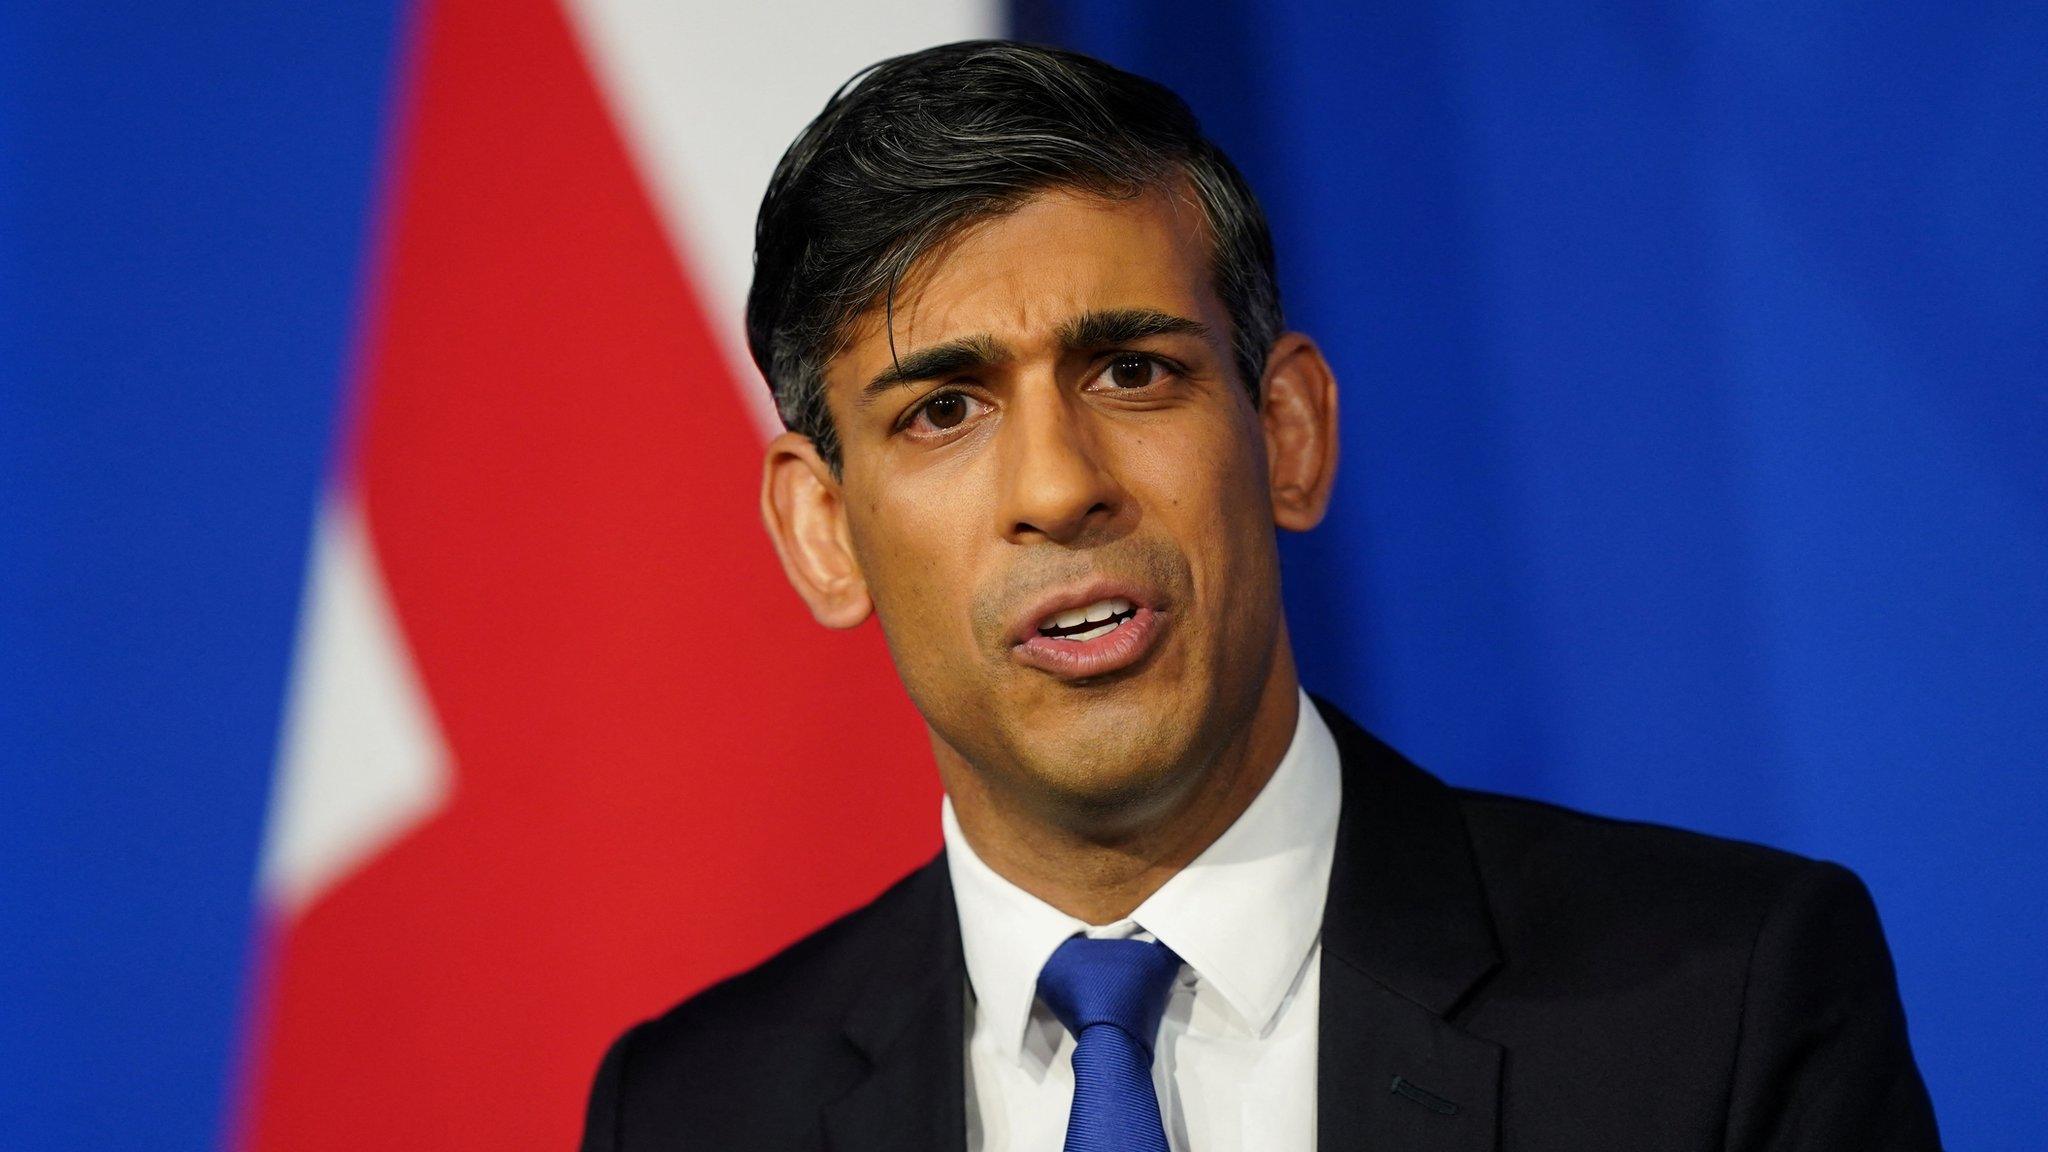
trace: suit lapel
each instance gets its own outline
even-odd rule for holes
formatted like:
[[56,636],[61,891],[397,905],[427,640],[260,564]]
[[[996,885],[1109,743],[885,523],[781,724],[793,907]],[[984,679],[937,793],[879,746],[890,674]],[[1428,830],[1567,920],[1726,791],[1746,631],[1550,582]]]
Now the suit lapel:
[[902,930],[890,937],[890,946],[872,959],[871,975],[843,1024],[846,1038],[868,1063],[867,1073],[852,1089],[823,1109],[824,1146],[832,1152],[965,1152],[964,964],[948,875],[942,855],[923,869]]
[[1343,754],[1343,798],[1322,938],[1318,1071],[1318,1146],[1326,1152],[1402,1149],[1406,1152],[1480,1152],[1497,1147],[1502,1050],[1449,1022],[1458,1005],[1499,965],[1500,957],[1461,815],[1450,790],[1360,729],[1334,707],[1317,702]]

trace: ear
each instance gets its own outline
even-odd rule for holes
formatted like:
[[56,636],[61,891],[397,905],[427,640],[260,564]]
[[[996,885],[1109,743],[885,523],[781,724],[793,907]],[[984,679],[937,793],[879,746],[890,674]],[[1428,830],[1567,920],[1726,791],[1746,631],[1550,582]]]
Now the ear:
[[763,469],[761,515],[790,584],[805,601],[817,622],[833,628],[850,628],[867,619],[873,605],[851,546],[840,485],[808,437],[785,431],[768,444]]
[[1299,532],[1313,528],[1323,518],[1329,501],[1338,462],[1338,409],[1336,380],[1315,342],[1302,333],[1288,332],[1274,342],[1262,382],[1260,410],[1267,447],[1270,491],[1275,522],[1282,529]]

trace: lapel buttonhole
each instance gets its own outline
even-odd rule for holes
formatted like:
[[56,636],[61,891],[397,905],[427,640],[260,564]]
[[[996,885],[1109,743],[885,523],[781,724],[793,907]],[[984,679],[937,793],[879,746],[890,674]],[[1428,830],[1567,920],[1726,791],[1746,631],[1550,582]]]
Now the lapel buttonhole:
[[1400,1075],[1395,1075],[1392,1080],[1390,1090],[1394,1093],[1420,1105],[1440,1115],[1448,1116],[1455,1115],[1458,1111],[1458,1105],[1419,1087]]

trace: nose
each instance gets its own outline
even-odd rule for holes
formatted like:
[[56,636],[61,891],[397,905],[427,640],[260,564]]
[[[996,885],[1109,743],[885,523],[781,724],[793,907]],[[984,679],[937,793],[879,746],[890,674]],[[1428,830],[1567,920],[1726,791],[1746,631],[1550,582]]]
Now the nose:
[[1041,387],[1026,386],[1018,390],[1002,427],[1000,529],[1011,542],[1076,543],[1114,519],[1125,497],[1104,462],[1095,433],[1084,413],[1076,410],[1081,401],[1049,381]]

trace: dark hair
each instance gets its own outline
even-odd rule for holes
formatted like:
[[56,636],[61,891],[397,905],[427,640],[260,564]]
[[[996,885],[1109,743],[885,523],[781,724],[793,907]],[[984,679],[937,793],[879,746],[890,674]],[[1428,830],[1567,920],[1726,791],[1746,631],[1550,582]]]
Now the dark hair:
[[894,293],[896,283],[919,257],[969,223],[1008,212],[1047,188],[1072,187],[1120,198],[1185,183],[1202,208],[1211,243],[1211,272],[1217,294],[1231,317],[1234,364],[1255,400],[1269,346],[1283,329],[1271,238],[1264,216],[1240,173],[1203,132],[1186,102],[1160,85],[1080,54],[1004,41],[971,41],[936,47],[881,62],[850,79],[794,141],[773,174],[758,216],[754,276],[746,308],[749,349],[772,389],[784,426],[809,436],[836,472],[840,448],[824,400],[823,367],[842,349],[849,323]]

